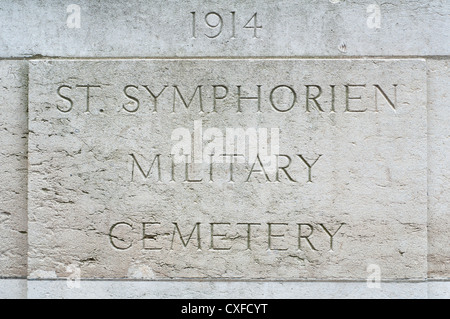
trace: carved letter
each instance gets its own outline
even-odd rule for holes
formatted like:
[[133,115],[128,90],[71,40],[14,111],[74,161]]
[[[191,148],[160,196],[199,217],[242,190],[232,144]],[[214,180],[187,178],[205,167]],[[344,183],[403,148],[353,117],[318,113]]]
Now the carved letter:
[[89,85],[78,85],[75,87],[80,88],[86,88],[86,111],[84,112],[89,113],[90,111],[90,89],[93,88],[101,88],[101,86],[99,85],[91,85],[87,84]]
[[239,223],[236,225],[247,225],[247,250],[251,250],[251,226],[256,225],[254,226],[259,226],[262,224],[258,223]]
[[150,176],[152,169],[156,161],[157,161],[158,182],[162,181],[161,180],[161,175],[160,158],[161,154],[157,154],[154,159],[147,173],[145,173],[134,154],[130,154],[130,155],[133,159],[132,166],[132,179],[130,180],[134,181],[134,172],[135,164],[136,164],[143,177],[146,179]]
[[283,251],[288,250],[287,248],[281,249],[280,248],[278,249],[272,247],[272,238],[284,238],[285,235],[273,234],[272,233],[272,227],[273,225],[284,226],[288,226],[288,224],[286,223],[268,223],[268,249],[270,250],[274,250]]
[[59,107],[58,105],[57,108],[58,110],[64,113],[67,113],[71,111],[73,107],[73,103],[72,99],[69,98],[61,94],[61,89],[63,88],[67,88],[72,89],[72,87],[65,85],[61,85],[57,90],[58,95],[62,98],[70,103],[70,107],[69,108],[65,110]]
[[[309,102],[310,100],[314,101],[315,104],[317,108],[320,112],[324,112],[317,100],[321,95],[322,94],[322,90],[320,86],[316,85],[306,85],[306,111],[309,112],[310,112]],[[318,90],[318,94],[315,96],[311,97],[310,94],[310,88],[313,87],[317,89]]]
[[189,99],[189,103],[187,103],[179,89],[177,85],[174,85],[173,104],[173,113],[175,113],[176,97],[176,92],[181,99],[183,103],[187,110],[189,108],[198,90],[199,94],[199,98],[200,108],[201,113],[203,113],[202,94],[202,90],[201,92],[202,85],[198,85],[195,90],[190,100]]
[[[277,166],[276,175],[276,181],[279,182],[280,182],[279,170],[283,170],[286,175],[290,181],[295,182],[296,182],[289,174],[286,169],[289,167],[292,161],[292,160],[288,155],[284,155],[280,154],[281,155],[276,155],[276,162]],[[284,166],[280,166],[279,163],[279,157],[283,157],[288,159],[288,164]]]
[[193,229],[187,240],[187,242],[184,241],[183,236],[179,228],[177,223],[173,223],[175,227],[174,228],[172,239],[171,250],[173,250],[174,239],[175,237],[175,233],[178,232],[180,238],[183,246],[186,247],[191,239],[196,229],[197,229],[197,238],[198,246],[197,244],[198,250],[201,250],[201,246],[200,227],[201,223],[196,223],[196,224]]
[[333,251],[333,239],[334,237],[342,227],[342,226],[346,224],[342,223],[338,229],[333,233],[335,234],[331,234],[331,232],[323,225],[325,224],[319,224],[325,231],[330,237],[330,251]]
[[[227,87],[223,85],[213,85],[213,92],[214,98],[213,96],[214,102],[213,106],[214,104],[213,112],[216,112],[217,100],[222,100],[226,98],[228,94],[228,87]],[[218,96],[217,93],[217,88],[221,88],[225,90],[225,92],[222,96]]]
[[312,182],[312,168],[320,158],[323,155],[319,155],[317,159],[311,164],[302,156],[304,155],[298,155],[306,165],[308,168],[308,182]]
[[261,112],[261,85],[257,85],[257,96],[255,97],[242,97],[241,94],[241,86],[237,86],[238,92],[238,113],[240,113],[242,112],[241,105],[241,101],[244,100],[256,100],[258,105],[258,111],[256,112]]
[[214,242],[214,237],[226,237],[226,234],[214,234],[214,226],[217,225],[232,225],[229,223],[211,223],[211,247],[209,247],[213,250],[231,250],[231,247],[226,248],[220,247],[215,247]]
[[119,250],[126,250],[132,247],[132,243],[125,247],[120,247],[115,244],[113,239],[115,239],[118,241],[124,242],[124,240],[122,239],[120,239],[112,234],[113,232],[118,226],[123,225],[124,225],[132,229],[133,228],[131,224],[123,222],[120,222],[115,224],[110,228],[109,235],[110,242],[113,247]]
[[[270,100],[272,107],[276,110],[280,112],[287,112],[291,110],[294,106],[296,103],[297,99],[297,95],[293,88],[289,87],[291,86],[283,85],[279,85],[272,90],[270,94]],[[273,97],[274,92],[280,88],[288,88],[292,94],[292,102],[290,106],[286,109],[284,110],[280,109],[276,106],[275,105]]]
[[168,86],[169,85],[165,85],[161,91],[156,95],[151,91],[147,85],[143,85],[143,86],[148,92],[154,100],[154,112],[157,112],[157,100],[160,96],[165,90]]
[[366,112],[367,110],[367,108],[359,110],[351,109],[350,108],[350,100],[360,100],[362,99],[361,96],[355,97],[351,97],[350,94],[350,88],[353,87],[359,87],[364,88],[367,86],[365,85],[345,85],[346,89],[346,108],[345,112]]
[[244,155],[236,154],[224,154],[221,156],[225,157],[229,157],[230,163],[230,178],[229,182],[234,182],[234,174],[233,176],[234,170],[234,162],[235,158],[237,158]]
[[[301,250],[302,250],[302,245],[301,240],[302,238],[306,240],[310,246],[312,250],[316,251],[318,250],[314,247],[309,238],[313,233],[314,230],[312,225],[308,224],[298,224],[298,249]],[[303,235],[302,234],[302,226],[306,226],[310,229],[310,233],[307,236]]]
[[397,84],[395,84],[393,85],[394,89],[394,102],[392,102],[392,101],[381,88],[379,85],[374,85],[375,89],[375,97],[376,111],[378,111],[378,94],[376,93],[380,92],[385,99],[394,110],[396,109],[397,101]]
[[157,235],[150,235],[146,233],[146,226],[149,225],[159,225],[161,224],[156,222],[152,222],[150,223],[142,223],[143,227],[143,239],[142,237],[143,243],[143,249],[146,250],[154,250],[158,251],[163,249],[161,248],[147,248],[145,244],[146,239],[152,240],[156,240]]
[[199,183],[203,181],[203,178],[197,179],[193,179],[189,176],[189,172],[190,170],[194,171],[194,163],[191,163],[191,167],[190,164],[188,161],[188,156],[186,156],[185,169],[185,182],[192,183]]
[[[262,162],[261,161],[259,155],[257,155],[256,159],[252,167],[248,177],[246,181],[247,182],[249,182],[251,176],[254,172],[258,173],[262,173],[265,177],[268,182],[271,182],[269,177],[267,174]],[[255,167],[258,162],[261,168],[261,169],[256,170]]]
[[128,112],[133,113],[137,112],[140,106],[140,102],[139,101],[136,97],[129,95],[130,94],[126,91],[130,88],[138,89],[138,87],[133,85],[127,85],[124,89],[124,95],[128,98],[135,102],[136,104],[135,108],[129,110],[125,104],[123,104],[123,109],[127,111]]

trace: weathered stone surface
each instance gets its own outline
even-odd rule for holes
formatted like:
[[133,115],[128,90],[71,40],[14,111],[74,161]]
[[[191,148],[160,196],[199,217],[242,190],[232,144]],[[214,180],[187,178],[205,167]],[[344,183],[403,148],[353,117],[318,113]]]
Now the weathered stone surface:
[[[27,280],[25,279],[0,279],[0,298],[1,300],[6,299],[26,299],[27,297]],[[40,297],[43,298],[44,294]]]
[[444,299],[448,300],[450,297],[450,283],[447,279],[446,281],[430,281],[428,284],[428,298],[431,299]]
[[[389,299],[397,298],[412,299],[440,298],[444,299],[449,297],[449,283],[405,282],[390,282],[381,284],[379,288],[369,288],[366,282],[257,282],[222,281],[201,282],[195,281],[139,281],[81,281],[77,287],[69,288],[66,281],[61,280],[53,281],[39,281],[29,281],[28,297],[32,299],[40,298],[45,299],[53,298],[64,299],[82,298],[105,299],[111,298],[118,299],[234,299],[238,298],[243,299],[366,299],[376,298]],[[430,292],[426,293],[429,286]]]
[[26,277],[27,273],[27,153],[27,77],[28,67],[27,62],[19,61],[0,61],[0,164],[0,254],[0,277]]
[[[171,278],[361,279],[380,269],[382,279],[425,279],[427,269],[426,128],[426,64],[421,60],[212,60],[33,61],[30,66],[29,217],[29,274],[31,278],[56,278],[76,274],[86,278],[131,278],[138,279]],[[230,164],[209,164],[184,165],[176,164],[172,175],[171,151],[176,143],[170,138],[176,128],[192,129],[201,126],[206,137],[209,127],[225,132],[227,128],[280,128],[281,169],[262,172],[262,163],[234,163],[232,183]],[[148,90],[156,96],[165,85],[156,106]],[[260,88],[260,108],[258,113],[258,84]]]
[[[0,38],[0,57],[17,57],[39,55],[55,57],[156,57],[179,56],[357,56],[385,56],[396,55],[401,56],[448,55],[450,49],[448,32],[450,25],[450,6],[447,0],[407,0],[384,2],[369,0],[302,0],[270,1],[258,0],[248,1],[188,0],[183,1],[169,0],[90,1],[84,0],[69,2],[60,0],[48,1],[3,0],[0,9],[0,20],[2,24],[2,34]],[[196,27],[193,31],[193,16],[190,12],[195,12]],[[213,14],[205,21],[207,13],[219,13],[221,18]],[[251,19],[257,12],[257,21]],[[222,28],[218,24],[222,18]]]
[[428,129],[429,135],[429,152],[428,156],[429,182],[429,223],[428,227],[429,265],[429,274],[430,278],[450,278],[450,257],[449,236],[450,219],[449,208],[450,189],[449,184],[450,174],[450,170],[448,166],[448,160],[450,152],[449,126],[450,116],[449,108],[450,104],[450,99],[448,87],[450,80],[450,76],[449,69],[450,63],[448,59],[445,60],[428,60],[428,83],[429,125]]

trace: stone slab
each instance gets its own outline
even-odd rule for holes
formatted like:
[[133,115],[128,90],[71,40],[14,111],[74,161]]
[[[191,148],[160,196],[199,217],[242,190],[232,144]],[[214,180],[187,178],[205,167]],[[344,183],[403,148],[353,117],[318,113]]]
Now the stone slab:
[[[28,285],[28,297],[32,299],[132,299],[228,299],[232,300],[239,299],[427,299],[427,287],[432,283],[420,282],[394,282],[381,283],[380,288],[369,288],[366,282],[238,282],[234,281],[222,282],[214,281],[210,282],[188,281],[177,282],[157,281],[93,281],[83,280],[76,285],[63,280],[52,281],[42,280],[29,280]],[[444,297],[441,289],[445,286],[440,284],[440,297]]]
[[450,97],[448,87],[450,80],[450,75],[449,71],[450,63],[449,59],[444,59],[434,60],[432,59],[427,61],[428,69],[428,98],[429,110],[428,115],[429,121],[428,130],[429,134],[428,151],[429,188],[428,192],[429,198],[429,216],[428,235],[429,257],[429,277],[437,279],[446,279],[450,278],[450,257],[449,238],[450,216],[449,211],[450,207],[449,203],[450,193],[449,189],[450,171],[448,167],[448,159],[450,152],[450,139],[449,141],[450,130],[448,124],[450,120]]
[[431,299],[444,299],[446,300],[450,299],[450,281],[430,281],[428,284],[428,298]]
[[27,80],[28,64],[24,61],[0,61],[0,164],[0,213],[0,278],[26,277],[27,273],[27,144],[28,127],[27,110]]
[[[157,60],[54,60],[30,62],[29,119],[29,278],[60,278],[75,276],[86,278],[177,279],[183,278],[296,279],[366,279],[369,275],[381,279],[424,279],[427,274],[427,93],[425,60],[383,60],[187,59],[161,59]],[[272,169],[257,158],[247,163],[173,163],[170,155],[184,133],[193,138],[195,162],[203,132],[204,143],[228,129],[279,129],[280,155],[277,169]]]
[[1,279],[0,277],[0,300],[7,299],[26,299],[27,297],[27,280],[25,279]]
[[[258,0],[246,1],[188,0],[184,1],[168,0],[91,1],[81,0],[73,2],[60,0],[48,1],[3,0],[0,10],[0,20],[2,24],[2,34],[0,38],[0,57],[26,57],[40,55],[51,57],[120,57],[251,56],[413,56],[446,55],[450,53],[449,33],[444,31],[450,29],[450,3],[443,0],[407,0],[384,2],[369,0],[323,0],[319,1],[301,0],[270,1]],[[252,19],[256,13],[257,20]]]

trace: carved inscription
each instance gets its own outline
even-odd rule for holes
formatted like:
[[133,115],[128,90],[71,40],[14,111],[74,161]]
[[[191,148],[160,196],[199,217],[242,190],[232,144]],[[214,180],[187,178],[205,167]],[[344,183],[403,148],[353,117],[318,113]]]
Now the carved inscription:
[[[148,161],[143,162],[142,156],[134,154],[130,154],[131,160],[131,182],[137,178],[157,182],[209,183],[214,182],[229,182],[227,183],[242,182],[247,183],[253,181],[257,175],[263,179],[266,183],[279,183],[282,181],[286,181],[294,183],[313,183],[313,168],[322,156],[321,154],[313,157],[309,157],[301,154],[290,155],[280,154],[275,155],[275,169],[271,171],[264,164],[259,155],[256,156],[254,162],[246,164],[239,164],[236,159],[244,155],[234,154],[224,154],[223,156],[231,159],[230,163],[226,165],[224,170],[217,174],[216,167],[224,164],[211,162],[205,165],[198,165],[186,162],[181,164],[177,164],[172,156],[165,156],[161,154],[157,154]],[[298,176],[289,171],[289,167],[293,164],[300,168],[302,175]],[[196,173],[195,178],[191,175],[194,170]]]
[[[213,222],[206,224],[199,222],[186,226],[181,226],[179,222],[144,222],[137,224],[133,224],[126,222],[117,222],[110,227],[109,234],[110,243],[113,248],[124,251],[132,248],[138,242],[141,250],[148,251],[172,250],[193,247],[200,251],[211,251],[252,250],[258,247],[272,251],[314,251],[333,252],[336,245],[335,240],[337,234],[341,232],[346,223],[341,223],[334,225],[328,225],[324,223],[302,223],[270,222],[266,223],[256,222]],[[289,235],[295,237],[295,240],[286,241]]]
[[[260,84],[230,85],[220,84],[209,86],[201,84],[194,86],[167,83],[156,85],[146,85],[128,84],[124,85],[121,95],[118,91],[117,99],[123,100],[122,111],[129,113],[136,113],[145,110],[150,110],[155,113],[162,112],[176,113],[184,110],[202,113],[217,113],[220,107],[231,102],[233,106],[230,110],[237,113],[250,112],[270,112],[285,113],[293,111],[296,107],[300,107],[304,112],[334,113],[338,112],[351,113],[379,112],[380,105],[387,106],[395,111],[398,104],[398,84],[346,84],[338,86],[333,83],[325,87],[316,84],[300,85],[289,85],[281,84],[271,87],[267,87]],[[59,111],[65,113],[71,112],[74,107],[82,107],[86,113],[90,113],[93,96],[93,89],[98,97],[103,85],[83,84],[63,85],[56,88],[57,96],[64,102],[56,106]],[[74,94],[78,90],[84,90],[83,99],[75,101]],[[100,113],[105,110],[99,109]]]
[[[238,27],[237,17],[237,13],[234,11],[229,12],[229,14],[225,16],[216,12],[207,12],[202,19],[198,19],[198,13],[194,11],[191,14],[191,37],[196,40],[200,35],[212,39],[217,38],[223,34],[226,34],[229,38],[233,39],[239,36],[237,31]],[[258,20],[258,13],[254,13],[242,27],[242,29],[251,31],[251,37],[256,39],[260,37],[259,32],[263,27]]]
[[[137,278],[166,279],[194,278],[299,280],[360,280],[366,278],[368,264],[378,264],[387,278],[419,278],[422,270],[417,264],[426,259],[426,202],[426,66],[423,61],[362,59],[188,59],[56,60],[30,62],[29,181],[30,272],[38,274],[55,271],[58,277],[66,275],[66,265],[76,264],[85,278]],[[193,11],[190,15],[192,44],[219,39],[232,42],[233,37],[256,41],[265,35],[264,16],[228,11]]]

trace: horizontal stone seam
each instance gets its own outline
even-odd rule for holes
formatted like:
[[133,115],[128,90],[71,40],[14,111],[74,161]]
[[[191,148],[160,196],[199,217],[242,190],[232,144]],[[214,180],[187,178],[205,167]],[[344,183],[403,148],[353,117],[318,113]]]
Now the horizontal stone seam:
[[281,60],[313,60],[311,59],[326,60],[328,59],[333,60],[345,60],[352,59],[356,60],[375,59],[393,59],[391,60],[400,59],[430,59],[445,60],[450,58],[450,55],[396,55],[384,56],[380,55],[334,56],[163,56],[165,57],[157,56],[113,56],[109,57],[99,56],[88,56],[84,57],[80,56],[52,56],[32,55],[34,56],[12,57],[0,57],[0,61],[4,61],[17,60],[21,61],[36,60],[45,60],[49,59],[60,60],[237,60],[241,59],[270,60],[274,59]]
[[[140,279],[118,278],[114,279],[102,278],[81,278],[80,281],[89,282],[129,282],[133,283],[144,282],[157,282],[178,283],[182,282],[187,283],[204,283],[202,282],[211,283],[224,283],[228,282],[239,283],[295,283],[299,284],[304,283],[366,283],[368,280],[314,280],[310,279],[306,280],[280,280],[276,279],[272,280],[268,279],[226,279],[202,279],[194,278],[192,279],[188,278],[166,279]],[[446,282],[450,282],[450,278],[443,280],[381,280],[381,283],[389,284],[390,283],[406,284],[421,283]],[[27,281],[34,282],[38,282],[47,281],[51,282],[66,281],[71,278],[50,278],[46,279],[40,278],[28,278]]]
[[[296,281],[290,280],[288,281],[272,280],[201,280],[196,279],[188,280],[190,279],[176,280],[161,279],[155,280],[133,279],[80,279],[81,282],[112,282],[135,283],[148,283],[152,282],[171,283],[239,283],[251,283],[262,284],[266,283],[271,284],[303,284],[308,283],[313,284],[326,283],[349,284],[362,284],[367,282],[365,281],[342,281],[318,280],[314,281],[310,280],[306,281]],[[12,277],[0,278],[0,281],[35,282],[63,282],[68,280],[64,278],[52,279],[29,279],[22,277]],[[437,279],[421,281],[380,281],[384,284],[417,284],[446,283],[450,283],[450,278],[446,279]]]

